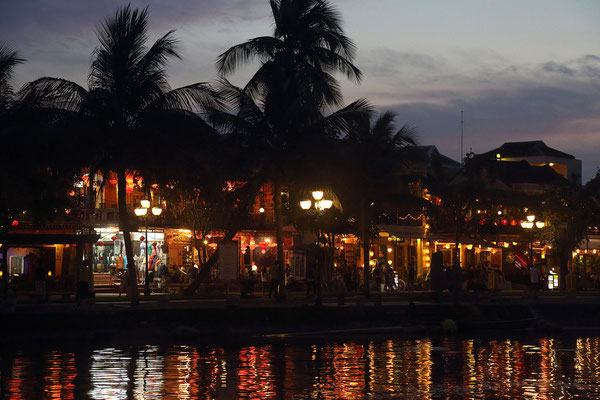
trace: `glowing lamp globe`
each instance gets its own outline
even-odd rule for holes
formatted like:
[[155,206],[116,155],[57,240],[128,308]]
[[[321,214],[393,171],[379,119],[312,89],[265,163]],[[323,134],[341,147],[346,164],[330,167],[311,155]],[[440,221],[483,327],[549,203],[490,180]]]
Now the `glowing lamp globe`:
[[313,191],[312,194],[313,198],[318,201],[322,199],[324,194],[323,191]]

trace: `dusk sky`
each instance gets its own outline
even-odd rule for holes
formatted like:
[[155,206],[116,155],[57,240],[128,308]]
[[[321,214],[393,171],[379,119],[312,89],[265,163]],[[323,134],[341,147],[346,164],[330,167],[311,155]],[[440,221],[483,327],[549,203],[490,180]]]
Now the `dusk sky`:
[[[600,1],[510,0],[462,1],[332,0],[342,14],[346,33],[357,43],[358,53],[355,64],[364,72],[364,80],[359,86],[342,79],[346,103],[365,96],[381,110],[396,111],[399,123],[409,122],[418,128],[420,144],[433,144],[448,157],[460,159],[460,110],[465,112],[465,152],[472,148],[475,153],[485,152],[505,142],[542,139],[546,144],[583,160],[583,182],[589,180],[600,167]],[[103,20],[128,2],[115,0],[0,0],[0,39],[19,51],[28,61],[16,69],[14,87],[43,76],[61,77],[85,84],[91,53],[97,43],[95,32]],[[271,34],[268,0],[155,0],[130,2],[135,7],[150,6],[151,40],[175,28],[184,60],[174,60],[168,69],[171,85],[175,87],[199,81],[213,81],[216,77],[214,63],[217,56],[229,47],[253,37]],[[252,70],[248,69],[231,78],[234,83],[241,85]]]

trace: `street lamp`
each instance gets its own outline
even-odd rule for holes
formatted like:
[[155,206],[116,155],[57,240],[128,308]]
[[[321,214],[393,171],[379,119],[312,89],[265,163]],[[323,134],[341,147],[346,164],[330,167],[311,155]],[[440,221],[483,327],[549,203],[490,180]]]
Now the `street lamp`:
[[546,224],[542,221],[535,221],[535,215],[527,215],[527,221],[522,221],[521,224],[522,228],[530,230],[530,267],[533,267],[533,228],[534,226],[539,229],[542,229]]
[[[141,207],[135,208],[134,212],[137,217],[143,217],[145,228],[145,240],[146,242],[144,251],[146,264],[145,270],[144,289],[144,295],[150,295],[150,288],[148,276],[148,271],[149,267],[148,262],[148,222],[147,224],[148,209],[150,208],[151,202],[145,199],[140,201]],[[154,216],[160,216],[162,212],[162,207],[152,207],[151,211]]]
[[316,220],[317,251],[318,251],[316,259],[316,298],[315,302],[317,306],[322,306],[321,278],[321,274],[319,260],[319,238],[320,234],[319,227],[319,216],[323,214],[332,207],[333,201],[328,199],[324,199],[324,191],[312,191],[313,202],[309,199],[300,201],[300,207],[310,215],[314,215]]

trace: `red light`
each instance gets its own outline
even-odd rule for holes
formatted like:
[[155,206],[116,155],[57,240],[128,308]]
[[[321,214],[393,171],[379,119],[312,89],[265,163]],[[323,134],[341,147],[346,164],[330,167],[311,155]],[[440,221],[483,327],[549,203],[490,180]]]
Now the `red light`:
[[511,220],[510,223],[511,226],[515,226],[517,225],[517,221],[515,220]]
[[506,219],[502,219],[504,220],[501,220],[501,224],[505,226],[509,223],[508,222]]
[[17,227],[19,224],[20,223],[16,220],[14,220],[11,225],[14,227]]

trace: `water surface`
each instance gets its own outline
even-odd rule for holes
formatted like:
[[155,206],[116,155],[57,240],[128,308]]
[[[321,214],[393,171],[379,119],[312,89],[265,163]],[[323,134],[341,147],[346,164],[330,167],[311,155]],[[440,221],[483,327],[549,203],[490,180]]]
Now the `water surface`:
[[67,345],[18,349],[3,349],[0,355],[0,380],[3,398],[14,399],[460,399],[465,398],[600,399],[600,337],[512,339],[462,339],[458,338],[420,339],[392,338],[386,339],[355,338],[346,340],[223,346],[150,344],[141,346],[105,346]]

